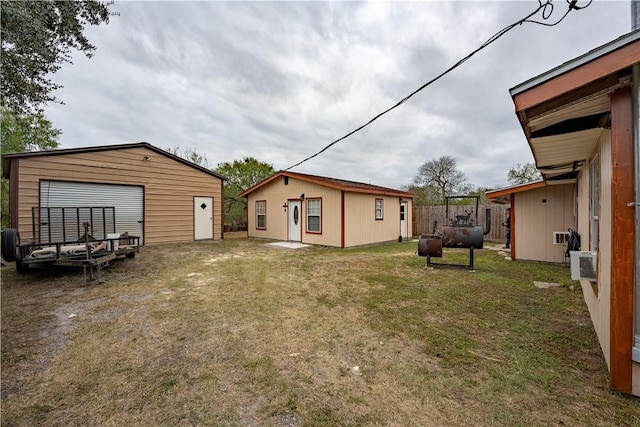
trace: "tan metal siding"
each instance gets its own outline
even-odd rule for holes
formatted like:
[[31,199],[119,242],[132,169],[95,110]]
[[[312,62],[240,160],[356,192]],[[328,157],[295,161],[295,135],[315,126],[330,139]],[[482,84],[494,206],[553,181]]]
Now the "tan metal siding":
[[[22,239],[27,240],[31,235],[31,207],[37,207],[39,202],[39,183],[40,179],[102,183],[131,184],[144,186],[145,244],[187,241],[193,240],[194,235],[193,222],[193,196],[214,197],[213,219],[214,239],[222,239],[222,180],[147,149],[140,147],[136,148],[88,153],[77,153],[49,156],[27,157],[14,160],[19,162],[19,190],[18,227]],[[142,159],[148,155],[148,162]]]
[[[610,287],[610,258],[602,259],[607,254],[611,254],[611,195],[610,190],[612,173],[610,132],[605,132],[600,142],[599,150],[601,165],[600,200],[601,210],[599,220],[599,231],[598,274],[597,293],[589,281],[581,281],[584,298],[590,314],[606,363],[610,366],[610,304],[611,300]],[[581,250],[589,250],[590,232],[589,201],[589,168],[587,163],[579,176],[578,187],[578,219],[579,223],[578,230],[581,237]]]
[[574,194],[574,185],[552,185],[515,194],[515,202],[514,206],[516,222],[514,232],[515,238],[515,254],[517,259],[560,263],[564,261],[564,254],[567,246],[553,244],[553,231],[566,231],[570,228],[574,228],[573,216]]
[[[279,187],[277,184],[263,187],[258,189],[250,195],[248,199],[247,212],[248,212],[247,231],[249,237],[279,240],[288,240],[287,229],[287,213],[282,206],[287,202],[287,196]],[[255,205],[257,200],[262,200],[266,201],[266,229],[256,229],[256,214]]]
[[[398,197],[393,197],[355,193],[347,193],[345,200],[345,246],[355,246],[387,241],[397,240],[400,235],[400,203]],[[384,202],[383,206],[384,214],[382,220],[375,220],[375,199],[382,199]],[[408,204],[407,215],[411,210],[411,205]],[[411,220],[410,215],[408,215],[408,220]],[[410,223],[407,227],[411,228]]]
[[303,222],[302,239],[303,243],[340,247],[342,239],[341,208],[342,192],[338,190],[321,186],[315,184],[305,183],[306,188],[305,192],[305,199],[314,198],[322,198],[321,215],[322,217],[321,234],[312,233],[308,233],[306,227],[306,215],[307,213],[306,200],[303,204],[303,210],[304,218]]

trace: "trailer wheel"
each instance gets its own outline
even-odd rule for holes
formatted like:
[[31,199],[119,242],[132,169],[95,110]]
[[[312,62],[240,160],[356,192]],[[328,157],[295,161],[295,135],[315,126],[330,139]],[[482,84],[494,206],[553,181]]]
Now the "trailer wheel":
[[20,261],[16,261],[15,263],[16,271],[20,274],[25,274],[29,272],[29,269],[30,267],[28,263],[24,263]]
[[134,259],[136,254],[135,252],[130,252],[125,255],[127,259]]
[[17,229],[6,229],[2,231],[1,242],[1,250],[2,256],[5,260],[9,262],[15,262],[18,258],[18,246],[20,242],[19,234]]

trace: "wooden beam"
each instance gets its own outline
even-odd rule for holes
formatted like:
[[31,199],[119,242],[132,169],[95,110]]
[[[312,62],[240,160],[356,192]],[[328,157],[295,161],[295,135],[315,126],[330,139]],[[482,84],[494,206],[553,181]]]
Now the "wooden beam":
[[632,93],[631,88],[625,87],[614,92],[611,97],[611,120],[612,172],[611,193],[612,227],[611,275],[610,328],[610,386],[620,392],[630,394],[632,390],[632,361],[634,306],[634,248],[635,244],[634,217],[634,209],[626,204],[634,200],[634,167]]

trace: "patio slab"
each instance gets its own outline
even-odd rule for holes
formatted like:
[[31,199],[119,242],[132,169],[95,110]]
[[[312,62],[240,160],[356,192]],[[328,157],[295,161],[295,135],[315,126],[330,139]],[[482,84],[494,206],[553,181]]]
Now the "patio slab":
[[307,247],[312,246],[307,244],[303,244],[299,242],[286,242],[282,241],[284,242],[279,242],[269,243],[265,244],[268,246],[279,247],[291,249],[298,249]]

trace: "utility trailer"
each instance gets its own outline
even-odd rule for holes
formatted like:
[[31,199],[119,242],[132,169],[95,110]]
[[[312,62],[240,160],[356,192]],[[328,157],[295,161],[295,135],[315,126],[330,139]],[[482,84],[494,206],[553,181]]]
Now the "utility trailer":
[[58,265],[62,266],[83,267],[86,282],[98,280],[100,270],[109,265],[109,261],[119,258],[134,258],[140,249],[140,237],[116,232],[115,207],[41,207],[32,209],[32,233],[34,240],[22,243],[17,229],[6,229],[2,231],[2,256],[6,261],[15,262],[16,270],[20,273],[27,273],[32,266]]

